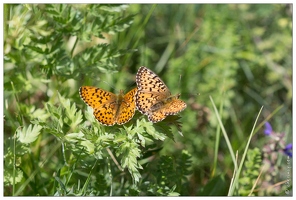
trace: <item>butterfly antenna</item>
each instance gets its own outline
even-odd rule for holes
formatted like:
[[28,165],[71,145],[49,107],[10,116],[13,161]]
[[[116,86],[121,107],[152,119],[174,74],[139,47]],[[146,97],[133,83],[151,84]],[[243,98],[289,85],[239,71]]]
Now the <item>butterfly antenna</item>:
[[115,91],[117,90],[113,87],[114,86],[110,84],[106,81],[101,81],[104,82],[106,84]]
[[179,79],[178,88],[181,89],[181,83],[182,75],[180,73]]
[[178,88],[180,88],[180,86],[182,75],[180,73],[179,83],[178,84]]
[[126,87],[128,88],[131,89],[129,88],[133,88],[137,87],[136,82],[134,82],[130,84]]
[[[182,77],[181,73],[180,75],[179,81],[178,85],[178,88],[180,88],[181,81]],[[201,94],[199,93],[195,93],[197,94],[193,94],[193,96],[199,96]]]

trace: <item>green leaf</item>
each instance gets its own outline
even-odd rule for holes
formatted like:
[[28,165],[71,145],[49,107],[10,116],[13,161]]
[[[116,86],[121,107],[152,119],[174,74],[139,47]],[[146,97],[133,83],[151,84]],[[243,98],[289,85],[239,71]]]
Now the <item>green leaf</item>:
[[251,190],[253,187],[253,185],[258,177],[262,163],[261,154],[260,150],[257,147],[253,149],[249,149],[249,150],[247,153],[246,160],[244,164],[244,169],[242,172],[242,176],[239,180],[240,186],[238,191],[239,195],[244,196],[245,196],[249,195]]
[[72,129],[75,129],[82,121],[82,115],[81,111],[77,111],[76,106],[76,105],[74,102],[71,106],[71,102],[70,99],[66,99],[59,94],[61,93],[58,93],[60,101],[66,112],[65,113],[67,117],[68,120],[69,118],[69,121],[67,121],[67,125],[68,123]]
[[42,128],[40,125],[34,125],[30,124],[27,128],[18,129],[17,132],[17,136],[19,139],[19,141],[25,144],[28,144],[34,142],[37,138],[41,132],[40,132]]
[[27,45],[23,45],[23,46],[28,48],[32,50],[41,54],[44,54],[44,50],[43,50],[40,48],[36,46]]
[[107,4],[109,5],[104,5],[100,6],[100,9],[103,10],[111,12],[121,12],[125,10],[130,6],[128,5],[121,5],[111,4]]
[[64,138],[70,142],[74,142],[73,143],[80,141],[85,140],[84,135],[82,132],[77,132],[79,133],[71,133],[67,134]]
[[139,145],[133,141],[127,141],[123,143],[122,143],[116,151],[117,156],[121,155],[122,156],[121,160],[121,164],[123,168],[127,167],[132,176],[134,181],[139,182],[140,177],[141,179],[141,175],[138,170],[138,169],[142,169],[142,166],[138,163],[137,158],[141,157],[140,156],[140,150],[138,147]]
[[93,154],[95,151],[94,152],[95,148],[95,145],[89,141],[87,140],[83,141],[81,143],[82,146],[86,147],[86,149],[89,154]]
[[14,184],[21,182],[21,181],[23,177],[23,171],[22,171],[18,168],[16,168],[15,175],[14,177],[13,174],[13,169],[11,168],[5,168],[4,173],[4,182],[5,186],[13,185],[13,178],[14,180]]
[[146,132],[154,138],[154,139],[163,141],[164,139],[165,141],[166,137],[162,132],[158,132],[156,128],[155,128],[153,123],[152,122],[148,122],[144,119],[137,121],[137,126],[138,128],[143,127],[145,128]]

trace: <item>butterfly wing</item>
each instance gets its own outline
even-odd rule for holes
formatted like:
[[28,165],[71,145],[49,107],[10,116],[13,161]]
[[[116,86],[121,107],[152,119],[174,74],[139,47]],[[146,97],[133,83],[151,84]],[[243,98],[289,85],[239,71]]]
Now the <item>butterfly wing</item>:
[[165,116],[171,115],[175,115],[180,112],[184,110],[187,106],[185,102],[179,99],[179,95],[175,96],[173,96],[169,98],[168,98],[167,102],[164,103],[163,106],[159,107],[159,108],[152,111],[148,113],[148,120],[154,123],[161,121],[167,117]]
[[151,107],[158,102],[170,96],[171,94],[168,88],[162,80],[152,71],[145,67],[140,67],[140,68],[137,73],[136,77],[136,81],[138,89],[136,93],[136,106],[139,111],[144,114],[148,113]]
[[135,101],[135,94],[137,90],[137,88],[134,88],[126,94],[124,96],[120,104],[119,111],[117,117],[117,123],[120,125],[126,123],[131,120],[135,113],[135,106],[136,108]]
[[99,88],[94,87],[90,86],[81,86],[79,90],[80,96],[86,104],[93,108],[93,113],[95,117],[101,124],[110,126],[115,125],[116,121],[115,117],[118,109],[117,97],[116,95],[112,93]]

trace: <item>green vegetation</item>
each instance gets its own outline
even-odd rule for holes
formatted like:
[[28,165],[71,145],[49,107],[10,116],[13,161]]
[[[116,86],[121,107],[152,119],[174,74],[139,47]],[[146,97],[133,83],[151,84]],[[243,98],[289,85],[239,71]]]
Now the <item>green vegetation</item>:
[[[239,196],[292,195],[292,152],[292,129],[292,5],[274,4],[184,5],[146,5],[134,4],[130,5],[46,4],[4,4],[4,196],[204,196]],[[133,119],[124,125],[101,126],[93,116],[92,111],[79,96],[79,87],[84,85],[95,86],[118,94],[121,88],[126,92],[135,87],[135,76],[140,66],[146,66],[159,75],[174,94],[181,93],[181,99],[187,103],[187,108],[177,116],[169,116],[163,121],[153,124],[137,110]]]

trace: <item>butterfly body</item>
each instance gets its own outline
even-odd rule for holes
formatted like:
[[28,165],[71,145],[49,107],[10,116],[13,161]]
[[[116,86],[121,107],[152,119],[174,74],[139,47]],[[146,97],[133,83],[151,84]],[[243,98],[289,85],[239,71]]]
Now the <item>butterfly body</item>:
[[111,92],[98,88],[90,86],[82,86],[79,90],[80,95],[84,102],[88,105],[93,108],[93,113],[95,117],[101,124],[111,126],[116,124],[120,125],[126,123],[134,116],[135,110],[135,101],[134,96],[137,89],[136,87],[124,95],[122,89],[118,95]]

